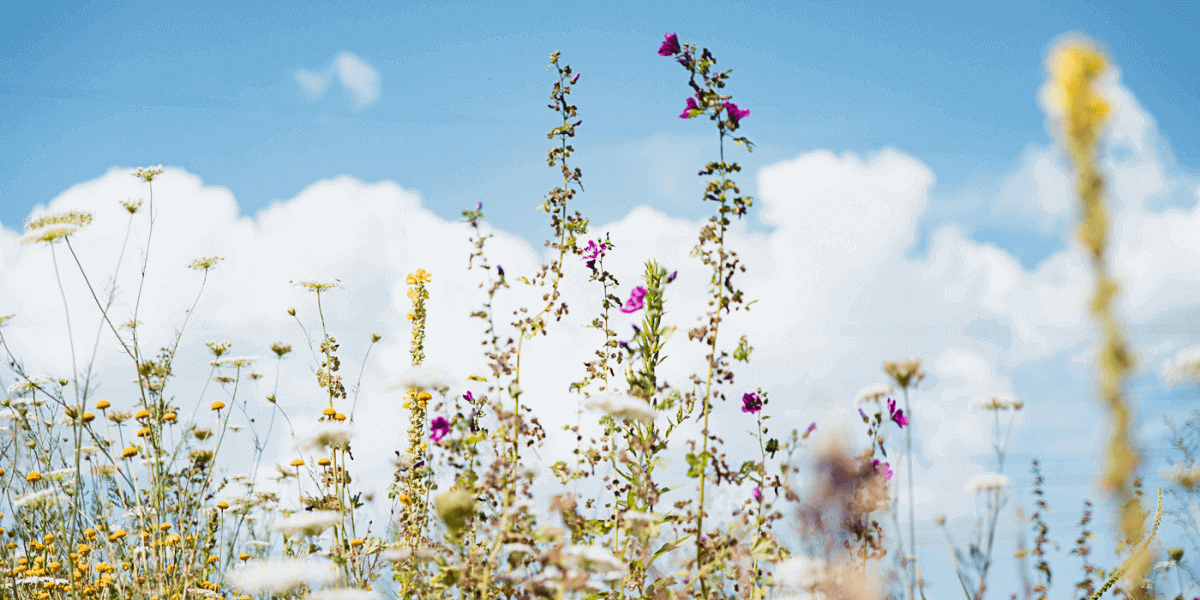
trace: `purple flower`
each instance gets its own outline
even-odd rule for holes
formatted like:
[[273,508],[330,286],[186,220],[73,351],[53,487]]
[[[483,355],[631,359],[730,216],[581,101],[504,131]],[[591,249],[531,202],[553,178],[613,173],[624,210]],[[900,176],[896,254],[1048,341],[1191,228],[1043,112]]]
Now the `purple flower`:
[[632,290],[630,298],[626,302],[620,309],[623,313],[632,313],[643,308],[644,306],[644,297],[647,291],[645,287],[641,286],[637,286]]
[[464,393],[462,397],[466,400],[470,402],[474,402],[475,400],[471,391],[466,391],[468,392]]
[[684,51],[676,60],[683,66],[690,69],[693,61],[690,52]]
[[444,437],[450,432],[450,421],[444,417],[440,416],[434,419],[431,424],[431,428],[430,439],[436,442],[440,441]]
[[859,407],[858,411],[864,422],[868,422],[868,418],[864,411],[860,408]]
[[480,200],[477,205],[477,209],[475,210],[480,211],[482,208],[482,203]]
[[896,401],[888,397],[887,404],[891,420],[896,423],[898,427],[902,428],[909,423],[908,419],[904,414],[903,409],[895,409]]
[[756,500],[761,500],[762,496],[761,492],[759,487],[754,487],[752,490],[752,497]]
[[874,459],[872,463],[873,468],[877,472],[881,472],[879,467],[882,465],[883,469],[882,473],[883,472],[885,476],[885,480],[889,480],[893,477],[893,473],[888,462],[882,461],[878,459]]
[[737,107],[737,105],[731,102],[726,102],[725,107],[727,111],[729,119],[733,122],[734,126],[737,126],[740,119],[747,117],[751,112],[747,110],[742,110]]
[[505,273],[502,267],[503,266],[497,265],[497,270],[500,277],[505,277]]
[[594,269],[594,264],[602,252],[607,250],[607,246],[603,243],[597,244],[595,240],[591,240],[585,249],[586,253],[583,258],[587,267],[590,269]]
[[570,84],[575,84],[579,78],[581,74],[578,73],[574,74],[570,81],[572,83]]
[[684,112],[680,116],[680,118],[685,119],[690,118],[689,113],[693,110],[700,110],[700,109],[696,101],[695,97],[689,97],[687,100],[687,105]]
[[674,281],[678,273],[677,269],[671,273],[668,277],[666,281],[670,283]]
[[817,424],[814,422],[809,425],[803,434],[803,438],[807,438],[811,433],[813,431],[817,428]]
[[[683,584],[688,584],[690,581],[690,577],[684,577],[682,581]],[[1195,599],[1198,600],[1200,600],[1200,598]]]
[[759,412],[762,408],[762,400],[755,392],[747,392],[742,396],[743,405],[742,412],[751,414]]
[[672,56],[678,54],[680,51],[680,45],[678,41],[676,33],[670,33],[665,35],[665,39],[658,51],[658,55],[663,56]]

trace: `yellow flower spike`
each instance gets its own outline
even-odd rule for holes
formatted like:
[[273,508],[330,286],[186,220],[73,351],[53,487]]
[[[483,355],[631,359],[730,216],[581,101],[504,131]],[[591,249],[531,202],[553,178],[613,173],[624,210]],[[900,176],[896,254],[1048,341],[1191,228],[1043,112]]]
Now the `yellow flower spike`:
[[128,459],[136,456],[138,452],[137,448],[131,445],[122,451],[122,458]]
[[36,471],[31,471],[33,472],[28,473],[26,477],[26,481],[30,483],[35,483],[41,481],[42,477],[40,473]]
[[226,407],[223,401],[217,400],[212,403],[210,407],[212,411],[218,411]]
[[229,503],[223,500],[221,501],[220,501],[216,504],[217,508],[223,511],[229,508]]
[[296,458],[298,459],[293,459],[290,464],[291,466],[296,467],[300,467],[304,465],[304,461],[302,459]]
[[100,410],[104,410],[110,407],[111,403],[107,400],[101,400],[96,404],[96,408]]
[[328,407],[322,410],[322,415],[325,416],[332,417],[336,415],[337,411],[332,407]]
[[142,419],[148,418],[150,413],[147,409],[140,409],[135,414],[135,419],[141,420]]
[[318,458],[317,464],[320,466],[330,466],[332,461],[328,458],[323,457],[319,459]]

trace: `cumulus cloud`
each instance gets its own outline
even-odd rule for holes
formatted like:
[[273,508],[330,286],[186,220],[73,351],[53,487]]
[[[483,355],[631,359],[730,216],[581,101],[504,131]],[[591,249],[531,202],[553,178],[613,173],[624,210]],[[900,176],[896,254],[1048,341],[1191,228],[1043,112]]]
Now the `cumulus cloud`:
[[311,100],[315,101],[321,97],[334,78],[338,79],[346,91],[351,95],[355,108],[362,109],[377,102],[381,94],[381,77],[378,71],[360,57],[350,52],[341,52],[333,60],[330,66],[325,71],[315,71],[300,69],[296,71],[295,78],[300,85],[302,93]]

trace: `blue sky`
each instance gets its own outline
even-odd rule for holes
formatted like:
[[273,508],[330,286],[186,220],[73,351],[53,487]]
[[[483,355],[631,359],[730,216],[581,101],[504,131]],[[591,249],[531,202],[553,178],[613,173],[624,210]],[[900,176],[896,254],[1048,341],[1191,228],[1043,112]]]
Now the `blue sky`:
[[[18,285],[19,276],[44,277],[44,255],[15,244],[22,220],[40,208],[102,207],[146,193],[127,174],[133,167],[164,164],[163,215],[189,215],[161,252],[181,260],[222,240],[230,281],[254,286],[278,269],[297,278],[306,264],[359,284],[347,286],[346,301],[367,303],[338,317],[345,328],[407,332],[394,314],[404,273],[431,261],[446,274],[463,265],[465,233],[451,224],[479,200],[502,238],[495,245],[502,262],[533,268],[548,224],[534,209],[560,181],[544,161],[556,115],[546,107],[552,78],[544,69],[555,49],[582,77],[570,96],[584,122],[573,142],[585,189],[575,206],[598,227],[629,235],[618,248],[686,261],[686,251],[650,237],[690,240],[690,225],[709,214],[695,170],[714,158],[716,135],[709,121],[677,119],[690,92],[680,66],[654,54],[666,31],[714,52],[722,69],[734,69],[726,92],[751,113],[739,130],[759,146],[751,156],[734,149],[743,190],[759,198],[740,237],[748,261],[776,277],[754,289],[798,301],[765,309],[777,321],[744,323],[748,332],[792,338],[762,341],[747,380],[776,387],[776,405],[798,423],[853,412],[844,400],[881,377],[877,363],[910,352],[927,360],[930,436],[916,454],[931,499],[916,503],[939,594],[957,590],[931,517],[945,511],[967,532],[975,514],[961,488],[974,469],[991,470],[989,429],[950,410],[990,390],[1026,398],[1006,472],[1016,483],[1013,498],[1030,507],[1028,458],[1042,457],[1050,487],[1053,538],[1069,547],[1084,495],[1100,500],[1092,475],[1105,428],[1091,399],[1089,320],[1071,312],[1087,289],[1081,260],[1068,240],[1074,216],[1064,168],[1038,99],[1047,51],[1063,32],[1082,31],[1100,42],[1121,70],[1107,85],[1122,116],[1105,148],[1112,160],[1112,201],[1131,210],[1116,271],[1128,278],[1128,315],[1145,367],[1131,385],[1151,461],[1145,472],[1152,483],[1166,455],[1161,415],[1185,415],[1200,397],[1192,387],[1168,389],[1154,370],[1178,350],[1200,342],[1193,317],[1200,301],[1200,259],[1190,243],[1200,163],[1200,15],[1195,6],[1065,2],[994,6],[821,3],[458,4],[202,3],[187,5],[75,2],[0,7],[0,267],[0,315],[59,302]],[[257,327],[299,297],[285,288],[267,290],[249,317],[227,298],[199,322],[195,345],[227,328]],[[13,344],[34,348],[56,317],[47,311],[27,330],[14,320]],[[459,283],[438,291],[456,295],[446,322],[472,311],[471,285]],[[238,339],[248,346],[293,336],[284,325]],[[305,249],[283,254],[275,244],[305,245],[328,239],[330,259]],[[1075,559],[1060,558],[1059,594],[1077,574]],[[643,255],[619,263],[623,282],[635,281]],[[328,80],[319,96],[301,85],[297,73]],[[423,247],[455,252],[453,265],[420,254]],[[847,197],[869,199],[863,214],[839,206]],[[827,335],[852,349],[840,355],[824,346]],[[119,233],[97,219],[96,241]],[[391,267],[360,256],[372,252],[397,259]],[[1109,538],[1099,536],[1099,557],[1111,557]],[[424,245],[396,250],[390,237]],[[824,331],[833,318],[842,333]]]

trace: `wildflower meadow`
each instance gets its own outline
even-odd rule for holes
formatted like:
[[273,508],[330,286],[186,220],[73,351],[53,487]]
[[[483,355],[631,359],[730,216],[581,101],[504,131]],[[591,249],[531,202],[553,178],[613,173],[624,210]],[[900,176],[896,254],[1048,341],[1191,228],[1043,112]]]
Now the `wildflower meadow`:
[[[1122,274],[1109,268],[1113,233],[1097,147],[1110,110],[1095,81],[1112,64],[1086,37],[1066,36],[1050,53],[1046,83],[1074,174],[1079,238],[1094,276],[1089,315],[1096,332],[1097,401],[1109,425],[1101,476],[1109,498],[1079,499],[1080,528],[1069,551],[1082,562],[1080,574],[1052,573],[1041,467],[1006,460],[1014,422],[1025,401],[1006,394],[982,395],[969,408],[991,425],[995,470],[970,479],[966,490],[984,506],[977,535],[945,555],[922,555],[918,547],[913,440],[922,435],[922,384],[930,368],[920,357],[896,356],[879,364],[878,381],[845,401],[858,411],[853,432],[812,421],[793,428],[776,425],[783,407],[796,404],[737,372],[755,360],[754,339],[730,333],[758,301],[743,286],[748,270],[730,233],[757,205],[739,186],[739,155],[756,147],[742,132],[771,126],[736,96],[736,80],[711,51],[670,33],[645,48],[680,69],[661,93],[679,95],[680,118],[713,134],[710,161],[696,165],[711,215],[691,239],[690,259],[703,267],[702,296],[682,293],[681,267],[658,256],[624,256],[619,235],[596,235],[576,204],[587,180],[571,158],[586,108],[571,104],[572,89],[588,82],[558,51],[550,55],[548,109],[554,113],[546,160],[556,182],[539,207],[550,225],[543,265],[500,264],[486,197],[462,211],[469,279],[454,284],[482,338],[453,341],[487,366],[462,378],[451,375],[462,356],[440,351],[435,270],[412,269],[394,307],[412,330],[400,344],[373,332],[338,330],[348,288],[371,281],[371,273],[351,272],[288,281],[304,302],[270,307],[269,318],[291,327],[291,337],[260,348],[239,347],[220,331],[194,331],[193,315],[212,303],[229,312],[250,301],[260,280],[221,282],[223,255],[195,256],[186,279],[162,279],[151,258],[161,244],[162,186],[173,171],[153,166],[130,173],[144,199],[113,200],[107,210],[50,212],[28,218],[20,243],[36,249],[57,285],[56,327],[36,335],[68,342],[70,370],[48,373],[39,356],[15,355],[6,336],[23,317],[0,309],[4,396],[0,409],[0,598],[142,600],[640,598],[848,599],[1186,597],[1200,592],[1186,549],[1162,546],[1164,526],[1197,532],[1192,514],[1164,515],[1163,490],[1142,485],[1142,459],[1131,432],[1137,406],[1124,394],[1134,355],[1114,307]],[[549,375],[538,363],[548,333],[567,329],[585,331],[588,357],[551,401],[530,392]],[[1189,495],[1200,483],[1198,419],[1180,427],[1170,492]],[[1095,538],[1088,530],[1094,502],[1116,506],[1117,539]],[[119,221],[126,234],[119,249],[89,248],[87,228]],[[997,542],[1006,515],[1018,507],[1030,544],[1015,550]],[[372,356],[400,366],[385,390],[367,390]],[[1175,379],[1200,378],[1200,352],[1188,351],[1175,361]],[[1009,493],[1015,469],[1036,474],[1034,494],[1022,498]],[[97,376],[96,361],[118,356],[124,375],[113,382]],[[994,568],[1001,554],[1015,555],[1027,575],[1024,582]],[[569,406],[575,423],[549,425],[544,402]],[[156,306],[162,289],[187,290],[187,306]],[[695,359],[687,379],[668,381],[664,365]],[[633,281],[611,269],[617,257],[641,265]],[[566,281],[588,289],[586,303],[565,301]],[[1114,564],[1091,562],[1090,549],[1103,546],[1119,556]],[[184,371],[203,374],[200,390],[175,384]],[[931,582],[930,565],[941,563],[956,577]],[[402,416],[392,422],[376,409],[382,397]],[[313,253],[327,242],[312,234]]]

